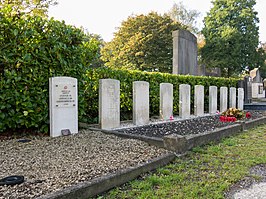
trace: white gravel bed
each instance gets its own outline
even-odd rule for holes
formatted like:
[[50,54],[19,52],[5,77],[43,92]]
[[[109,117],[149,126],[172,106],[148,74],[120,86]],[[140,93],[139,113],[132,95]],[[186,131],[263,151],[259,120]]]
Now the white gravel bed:
[[98,132],[86,130],[82,130],[81,132],[75,135],[53,138],[48,137],[40,138],[32,138],[31,142],[21,143],[16,140],[0,141],[0,179],[12,175],[23,175],[26,181],[20,185],[8,186],[0,186],[0,198],[8,199],[27,198],[34,198],[55,191],[63,189],[63,188],[101,176],[142,163],[148,162],[152,159],[167,153],[165,149],[160,149],[138,140],[120,138],[113,135],[108,135]]

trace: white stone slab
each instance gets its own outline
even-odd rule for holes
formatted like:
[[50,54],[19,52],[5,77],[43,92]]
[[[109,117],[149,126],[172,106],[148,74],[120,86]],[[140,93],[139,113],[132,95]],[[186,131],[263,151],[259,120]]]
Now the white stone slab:
[[180,85],[179,86],[179,116],[184,119],[190,117],[190,94],[191,92],[190,85],[186,84],[182,84]]
[[229,102],[229,108],[236,108],[236,88],[234,87],[230,87]]
[[100,128],[103,129],[109,129],[116,128],[120,126],[120,81],[112,79],[100,79],[99,84],[99,118]]
[[144,125],[149,123],[149,83],[145,81],[137,81],[133,82],[133,124],[138,125]]
[[173,117],[173,84],[167,83],[161,83],[160,86],[160,118],[164,120],[169,120],[172,115]]
[[217,87],[215,86],[210,86],[209,89],[209,113],[211,114],[215,114],[217,110]]
[[73,134],[78,133],[78,104],[77,83],[77,79],[69,77],[53,77],[49,79],[49,99],[50,131],[50,136],[53,137],[61,136],[63,134],[69,134],[69,133]]
[[221,87],[220,90],[220,112],[223,112],[227,110],[228,108],[228,88],[226,87]]
[[244,108],[244,89],[242,88],[238,88],[238,109],[243,110]]
[[195,116],[200,116],[204,115],[204,86],[200,85],[196,85],[195,87],[194,104],[194,112]]

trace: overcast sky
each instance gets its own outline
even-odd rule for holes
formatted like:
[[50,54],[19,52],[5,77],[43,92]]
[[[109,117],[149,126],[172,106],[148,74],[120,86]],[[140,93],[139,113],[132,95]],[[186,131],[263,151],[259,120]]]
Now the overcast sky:
[[[85,28],[90,33],[99,34],[106,41],[110,41],[113,37],[113,33],[116,32],[116,27],[120,26],[122,21],[126,20],[130,15],[135,14],[146,14],[152,11],[155,11],[162,14],[169,11],[175,2],[177,3],[181,1],[165,0],[98,0],[94,1],[82,0],[58,0],[59,4],[55,6],[51,6],[49,12],[49,16],[54,18],[58,20],[65,20],[66,23]],[[183,3],[188,9],[195,9],[202,13],[198,23],[200,28],[202,27],[202,21],[204,17],[211,7],[211,0],[184,0]],[[255,8],[258,12],[258,16],[260,20],[259,26],[260,28],[260,41],[266,42],[266,0],[257,0],[257,4]]]

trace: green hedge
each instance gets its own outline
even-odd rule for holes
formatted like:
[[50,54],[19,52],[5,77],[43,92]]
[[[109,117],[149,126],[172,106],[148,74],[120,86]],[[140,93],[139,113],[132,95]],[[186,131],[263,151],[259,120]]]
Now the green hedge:
[[80,97],[79,108],[79,118],[84,114],[85,106],[82,95],[84,90],[82,80],[86,70],[86,66],[94,59],[99,48],[98,44],[93,42],[91,37],[82,30],[53,19],[48,20],[35,16],[29,16],[22,13],[18,15],[11,15],[12,7],[0,8],[0,91],[0,132],[10,130],[14,131],[24,129],[31,129],[40,132],[48,132],[49,122],[49,92],[48,83],[49,77],[58,76],[69,76],[78,78],[79,82],[79,93]]
[[[187,84],[191,85],[191,109],[193,114],[194,102],[194,85],[203,85],[205,90],[205,111],[209,110],[208,109],[208,92],[209,86],[217,86],[218,88],[223,86],[230,87],[237,87],[237,83],[239,79],[231,78],[206,77],[200,76],[175,75],[164,73],[146,72],[134,71],[122,70],[118,70],[107,68],[100,68],[96,69],[91,69],[87,71],[85,85],[85,98],[87,109],[86,111],[87,117],[82,119],[83,122],[97,123],[98,119],[98,97],[99,79],[111,78],[112,79],[120,80],[120,84],[121,116],[121,120],[133,119],[132,118],[133,96],[132,95],[133,81],[145,81],[149,82],[150,86],[150,116],[159,116],[159,93],[160,83],[172,83],[174,87],[174,115],[177,115],[179,110],[179,94],[178,90],[180,84]],[[219,88],[218,92],[219,95]]]

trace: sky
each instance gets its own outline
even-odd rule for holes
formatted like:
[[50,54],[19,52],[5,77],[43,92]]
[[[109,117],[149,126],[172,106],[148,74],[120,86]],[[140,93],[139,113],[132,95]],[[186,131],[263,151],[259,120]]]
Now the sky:
[[[50,7],[48,15],[58,20],[64,20],[68,24],[74,25],[77,27],[82,27],[90,33],[98,34],[107,42],[113,38],[113,34],[121,24],[121,22],[126,20],[130,15],[147,14],[152,11],[155,11],[161,14],[168,12],[174,4],[181,1],[175,0],[144,0],[98,0],[94,1],[82,0],[58,0],[58,5]],[[187,9],[194,9],[200,12],[201,15],[198,19],[198,23],[199,29],[203,27],[202,21],[211,8],[212,7],[211,0],[184,0],[183,3]],[[266,42],[266,0],[258,0],[255,9],[258,13],[258,17],[260,18],[259,29],[260,42]]]

